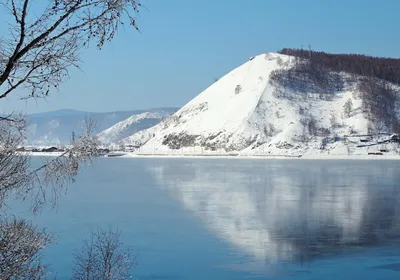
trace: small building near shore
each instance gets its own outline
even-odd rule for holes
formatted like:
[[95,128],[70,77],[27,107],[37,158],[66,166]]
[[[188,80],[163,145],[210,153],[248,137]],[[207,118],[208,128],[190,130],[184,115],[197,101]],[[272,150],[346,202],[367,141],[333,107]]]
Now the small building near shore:
[[56,152],[60,150],[58,148],[53,146],[53,147],[46,148],[42,149],[42,152]]

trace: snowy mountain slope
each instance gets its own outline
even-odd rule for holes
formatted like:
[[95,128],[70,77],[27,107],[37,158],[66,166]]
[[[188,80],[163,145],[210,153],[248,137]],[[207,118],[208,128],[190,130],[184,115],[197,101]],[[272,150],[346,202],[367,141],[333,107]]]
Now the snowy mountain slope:
[[[154,108],[156,109],[124,111],[98,113],[70,110],[67,109],[29,115],[27,116],[28,122],[28,131],[27,144],[37,146],[63,145],[70,144],[72,132],[79,134],[83,131],[83,119],[87,116],[94,120],[97,126],[97,131],[101,132],[102,131],[109,128],[117,123],[126,119],[134,115],[145,114],[145,113],[156,114],[159,112],[168,112],[173,113],[178,109],[172,108]],[[157,122],[152,122],[146,126],[142,123],[135,131],[153,126]]]
[[164,118],[170,115],[177,110],[171,109],[169,110],[162,110],[154,112],[147,112],[139,114],[135,114],[124,120],[117,123],[111,127],[101,132],[97,135],[100,141],[105,145],[109,145],[120,140],[129,136],[136,132],[152,127],[160,122]]
[[[138,153],[153,154],[189,154],[236,153],[250,155],[254,154],[299,156],[315,153],[347,154],[355,147],[333,139],[351,134],[367,134],[370,121],[361,110],[362,101],[354,83],[347,83],[334,94],[327,95],[323,92],[315,92],[301,95],[270,81],[270,75],[275,70],[291,66],[294,60],[290,56],[273,53],[258,55],[232,71],[198,95],[173,115],[152,128],[137,133],[123,140],[123,142],[139,146]],[[344,106],[350,99],[352,104],[349,112],[345,113]],[[358,149],[361,153],[366,153],[365,149]],[[320,150],[323,142],[324,149]]]

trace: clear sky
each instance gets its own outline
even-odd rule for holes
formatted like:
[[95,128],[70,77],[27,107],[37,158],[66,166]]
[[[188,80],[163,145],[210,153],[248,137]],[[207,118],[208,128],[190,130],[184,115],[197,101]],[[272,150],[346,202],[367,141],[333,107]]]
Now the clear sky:
[[64,108],[99,112],[108,111],[142,109],[160,107],[182,106],[210,85],[214,79],[222,76],[234,68],[247,61],[251,56],[266,52],[274,52],[284,47],[306,47],[310,44],[314,50],[344,53],[360,53],[377,56],[400,57],[400,0],[394,0],[243,0],[141,0],[148,10],[142,9],[138,23],[142,34],[128,30],[121,30],[115,40],[101,51],[93,49],[87,50],[82,56],[82,70],[71,69],[71,79],[62,85],[59,92],[55,92],[46,100],[17,101],[12,98],[8,100],[0,102],[0,110],[13,108],[30,112],[40,112]]

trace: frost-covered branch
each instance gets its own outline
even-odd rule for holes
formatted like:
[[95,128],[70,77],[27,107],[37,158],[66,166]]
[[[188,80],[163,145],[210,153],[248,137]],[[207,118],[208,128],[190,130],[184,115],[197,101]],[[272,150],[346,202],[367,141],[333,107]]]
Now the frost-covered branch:
[[28,177],[29,159],[17,149],[23,144],[24,138],[24,134],[26,125],[25,121],[22,117],[9,115],[5,120],[0,120],[0,208],[10,190],[18,189],[24,186],[28,183]]
[[25,199],[30,198],[32,203],[33,210],[37,212],[46,202],[50,202],[54,205],[59,197],[65,190],[67,184],[74,181],[80,168],[85,162],[89,162],[99,155],[99,149],[100,143],[95,135],[95,126],[93,121],[89,119],[85,119],[85,131],[82,135],[78,135],[69,149],[59,156],[55,157],[45,157],[42,164],[32,169],[31,161],[29,155],[19,149],[24,145],[25,138],[26,122],[21,118],[14,117],[14,122],[0,120],[0,208],[10,194],[15,194],[20,198]]
[[121,280],[130,279],[129,270],[136,264],[135,257],[132,251],[123,249],[123,244],[121,241],[121,234],[118,230],[114,231],[110,228],[106,230],[99,228],[96,231],[92,232],[89,240],[85,240],[84,244],[80,250],[76,252],[74,260],[73,279],[78,280]]
[[47,266],[41,263],[41,252],[52,240],[52,236],[42,230],[38,229],[23,219],[10,218],[6,219],[0,219],[0,279],[23,279],[29,280],[44,279],[48,275],[47,270]]

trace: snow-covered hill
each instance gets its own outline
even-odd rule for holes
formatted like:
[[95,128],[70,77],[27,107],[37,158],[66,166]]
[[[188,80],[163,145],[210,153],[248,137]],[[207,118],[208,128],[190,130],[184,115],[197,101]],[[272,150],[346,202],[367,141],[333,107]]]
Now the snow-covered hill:
[[109,145],[117,142],[139,131],[152,127],[160,122],[162,119],[167,117],[177,110],[175,109],[170,109],[168,110],[161,110],[153,112],[147,112],[133,115],[126,119],[117,123],[111,127],[101,132],[97,135],[100,141],[105,145]]
[[[176,108],[154,108],[156,109],[124,111],[98,113],[70,110],[60,110],[49,112],[28,115],[28,130],[27,145],[41,146],[60,145],[64,145],[69,144],[71,140],[72,132],[78,134],[82,132],[84,128],[83,121],[85,117],[89,117],[95,121],[97,127],[96,131],[101,132],[113,126],[118,123],[134,116],[152,114],[158,115],[167,113],[171,114],[177,110]],[[146,121],[137,123],[135,128],[131,127],[131,133],[156,125],[159,119],[153,119],[152,121],[146,122]]]
[[[358,147],[360,138],[349,139],[347,135],[355,136],[368,134],[372,123],[361,107],[362,100],[357,90],[357,83],[346,80],[347,74],[339,73],[337,77],[346,81],[334,94],[323,92],[299,93],[271,80],[270,75],[275,70],[293,67],[294,57],[275,53],[267,53],[252,58],[247,62],[235,69],[213,84],[170,117],[149,129],[141,131],[123,140],[125,144],[140,146],[136,153],[149,154],[206,154],[277,155],[296,156],[318,154],[360,154],[387,149],[396,154],[397,145],[387,142],[383,144],[362,148]],[[375,142],[389,139],[388,135],[369,140]]]

